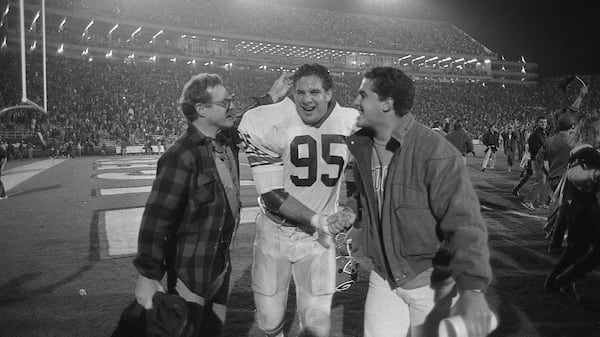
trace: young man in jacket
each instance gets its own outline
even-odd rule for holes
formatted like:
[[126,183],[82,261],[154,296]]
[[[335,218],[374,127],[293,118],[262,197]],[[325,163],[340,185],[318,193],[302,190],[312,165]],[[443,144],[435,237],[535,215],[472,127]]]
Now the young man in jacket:
[[454,124],[454,128],[451,132],[446,135],[446,139],[456,147],[463,157],[464,161],[466,165],[466,154],[474,151],[474,147],[473,140],[471,135],[463,129],[463,125],[461,120],[457,120]]
[[[415,90],[413,81],[400,70],[389,67],[377,67],[366,72],[360,86],[358,96],[354,103],[360,113],[356,125],[363,128],[346,140],[355,161],[353,167],[356,185],[355,197],[358,218],[356,226],[360,225],[364,250],[373,262],[365,308],[364,336],[369,337],[405,336],[410,335],[414,337],[436,335],[440,320],[449,314],[461,315],[465,321],[470,336],[485,336],[488,332],[491,316],[484,294],[491,277],[486,226],[480,212],[480,206],[460,152],[442,136],[416,121],[411,111]],[[454,307],[450,308],[457,291],[459,295]]]
[[[536,202],[545,189],[547,183],[546,179],[546,175],[544,171],[543,162],[538,161],[537,156],[538,151],[543,147],[547,139],[547,134],[546,129],[548,125],[547,117],[545,115],[541,115],[536,118],[536,127],[527,140],[530,154],[533,176],[533,182],[529,191],[522,204],[522,206],[529,210],[534,211],[536,208]],[[546,199],[541,202],[544,203]]]

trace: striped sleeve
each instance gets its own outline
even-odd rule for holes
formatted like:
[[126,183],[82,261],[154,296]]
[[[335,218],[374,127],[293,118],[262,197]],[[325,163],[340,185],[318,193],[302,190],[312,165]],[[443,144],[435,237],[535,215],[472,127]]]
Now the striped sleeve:
[[252,171],[255,185],[259,194],[265,193],[275,189],[280,189],[284,188],[284,169],[282,157],[283,149],[283,144],[280,143],[286,138],[273,122],[273,118],[269,118],[270,115],[275,115],[278,113],[273,108],[280,104],[265,106],[260,106],[245,113],[239,125],[238,130],[243,145]]

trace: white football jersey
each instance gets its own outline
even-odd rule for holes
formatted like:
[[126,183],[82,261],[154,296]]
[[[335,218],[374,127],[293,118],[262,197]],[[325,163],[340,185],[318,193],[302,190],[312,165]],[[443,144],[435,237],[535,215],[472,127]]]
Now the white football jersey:
[[356,130],[357,110],[343,107],[336,103],[331,113],[319,127],[304,124],[296,111],[295,103],[287,97],[282,102],[257,107],[245,113],[237,129],[245,143],[247,156],[252,170],[256,187],[259,194],[282,188],[316,213],[331,214],[337,211],[338,193],[344,170],[350,158],[350,154],[344,139]]

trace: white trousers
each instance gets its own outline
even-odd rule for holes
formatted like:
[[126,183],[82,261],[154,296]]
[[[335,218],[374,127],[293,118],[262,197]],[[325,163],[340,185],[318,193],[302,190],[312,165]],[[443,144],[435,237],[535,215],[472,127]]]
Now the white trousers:
[[451,307],[456,298],[455,283],[452,281],[434,289],[428,285],[423,287],[409,290],[400,288],[391,289],[389,283],[372,270],[369,281],[369,287],[365,307],[364,337],[437,337],[437,329],[441,319],[448,317]]

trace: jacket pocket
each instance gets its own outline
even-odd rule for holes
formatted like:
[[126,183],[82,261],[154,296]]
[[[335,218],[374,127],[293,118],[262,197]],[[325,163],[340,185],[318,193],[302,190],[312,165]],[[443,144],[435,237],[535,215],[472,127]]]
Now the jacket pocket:
[[196,186],[194,196],[195,203],[198,205],[201,205],[214,200],[215,180],[207,175],[200,174],[197,178]]
[[394,185],[394,209],[392,231],[392,235],[396,236],[400,243],[401,254],[405,257],[419,257],[428,258],[434,256],[439,246],[439,241],[436,234],[436,229],[437,221],[430,212],[427,192],[415,190],[402,185]]

